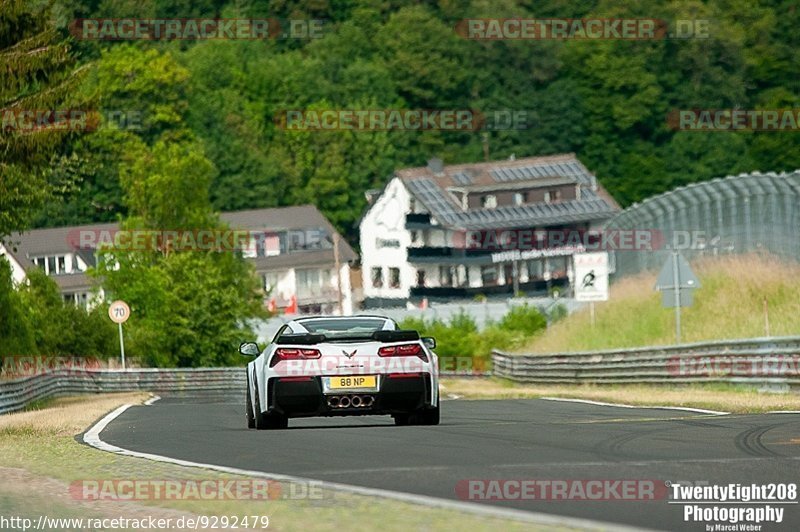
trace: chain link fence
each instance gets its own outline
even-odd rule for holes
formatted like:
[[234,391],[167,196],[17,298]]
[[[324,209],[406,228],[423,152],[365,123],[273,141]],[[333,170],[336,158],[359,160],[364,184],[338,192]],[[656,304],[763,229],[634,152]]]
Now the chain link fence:
[[715,179],[710,181],[688,185],[632,205],[606,223],[605,230],[652,231],[656,251],[627,250],[614,252],[612,260],[617,277],[660,268],[672,250],[676,250],[689,260],[700,257],[750,253],[767,253],[786,259],[800,261],[800,170],[789,173],[754,173]]

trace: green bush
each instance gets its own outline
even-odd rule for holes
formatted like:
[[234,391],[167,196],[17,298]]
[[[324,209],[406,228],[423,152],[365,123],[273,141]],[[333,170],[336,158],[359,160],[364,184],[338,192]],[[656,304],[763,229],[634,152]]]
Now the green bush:
[[6,258],[0,257],[0,357],[7,355],[31,354],[35,352],[34,330],[19,293],[14,287],[12,280],[10,266]]
[[[472,358],[470,365],[475,370],[488,369],[491,363],[491,349],[508,349],[520,345],[526,337],[546,327],[546,319],[536,308],[524,305],[513,308],[498,324],[489,324],[480,332],[476,323],[463,309],[447,322],[437,318],[427,321],[423,318],[409,317],[401,321],[400,326],[404,329],[413,329],[419,331],[422,336],[433,336],[437,342],[436,351],[442,363],[449,369],[455,367],[464,368],[463,357]],[[450,365],[445,364],[441,359],[446,359]]]
[[118,353],[116,326],[107,317],[105,307],[100,306],[88,311],[64,302],[55,282],[38,269],[28,272],[26,283],[18,288],[13,287],[7,262],[0,258],[0,355],[40,355],[92,357],[105,359]]
[[503,330],[522,333],[528,335],[532,335],[546,328],[547,322],[545,317],[535,306],[531,306],[526,304],[513,307],[498,323],[498,327]]

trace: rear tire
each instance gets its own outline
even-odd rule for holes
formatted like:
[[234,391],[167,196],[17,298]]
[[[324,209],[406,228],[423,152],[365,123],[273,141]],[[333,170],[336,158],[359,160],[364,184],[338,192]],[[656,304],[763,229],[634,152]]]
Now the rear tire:
[[440,424],[440,409],[438,405],[436,407],[430,408],[424,408],[411,413],[395,414],[393,416],[396,426],[421,425],[431,426]]
[[254,413],[254,425],[257,430],[269,430],[284,429],[288,428],[288,417],[284,415],[276,413],[265,414],[261,412],[258,384],[256,380],[255,393],[255,401],[256,407]]
[[288,417],[281,414],[274,413],[272,414],[265,415],[266,421],[267,429],[277,430],[278,429],[288,429]]
[[411,414],[393,414],[394,421],[396,426],[406,426],[410,424]]
[[250,384],[249,373],[247,379],[246,402],[246,410],[247,428],[251,429],[255,428],[255,421],[252,404],[250,389]]
[[416,416],[417,418],[417,424],[422,425],[438,425],[440,422],[440,409],[438,405],[435,408],[427,409],[419,411]]
[[266,417],[261,411],[258,384],[257,380],[254,380],[255,396],[254,421],[254,427],[258,430],[263,430],[267,428],[266,423]]

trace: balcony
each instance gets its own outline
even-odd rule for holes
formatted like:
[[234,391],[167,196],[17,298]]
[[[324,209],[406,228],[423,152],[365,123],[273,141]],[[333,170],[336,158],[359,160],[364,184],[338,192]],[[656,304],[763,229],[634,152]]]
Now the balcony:
[[[513,292],[513,284],[510,283],[505,285],[501,285],[478,287],[412,287],[410,290],[411,297],[425,297],[433,299],[445,300],[452,299],[471,299],[478,295],[493,296],[511,296]],[[568,279],[564,278],[555,278],[548,282],[541,280],[519,284],[519,290],[529,295],[543,295],[547,293],[548,287],[564,287],[568,285]]]
[[328,286],[324,287],[316,286],[311,287],[307,286],[298,286],[296,294],[299,304],[308,304],[312,303],[337,301],[338,297],[338,292],[336,288]]
[[482,249],[473,249],[442,247],[426,246],[408,248],[408,258],[409,262],[421,263],[426,262],[430,263],[449,262],[461,263],[468,262],[478,262],[482,263],[491,262],[491,254],[497,251]]

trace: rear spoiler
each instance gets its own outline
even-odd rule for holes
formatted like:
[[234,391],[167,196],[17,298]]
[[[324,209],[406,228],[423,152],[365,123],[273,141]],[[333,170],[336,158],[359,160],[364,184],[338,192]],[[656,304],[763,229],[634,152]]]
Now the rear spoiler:
[[382,331],[377,331],[372,334],[372,338],[377,341],[384,342],[416,341],[420,340],[420,336],[418,332],[414,330],[380,330]]
[[[420,337],[419,333],[414,330],[382,330],[371,333],[370,338],[376,341],[387,343],[392,342],[419,341]],[[275,343],[281,345],[313,345],[325,342],[327,338],[324,334],[314,333],[296,333],[292,334],[283,334],[276,339]]]
[[284,334],[278,337],[275,341],[276,344],[287,345],[312,345],[325,342],[326,338],[325,334],[305,333],[297,333],[295,334]]

